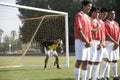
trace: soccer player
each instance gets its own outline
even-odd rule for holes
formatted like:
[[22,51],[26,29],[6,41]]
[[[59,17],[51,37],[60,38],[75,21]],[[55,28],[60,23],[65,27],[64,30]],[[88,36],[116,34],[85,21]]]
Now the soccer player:
[[58,47],[62,44],[62,40],[58,39],[54,40],[43,40],[44,49],[46,56],[45,60],[44,69],[48,68],[47,67],[48,60],[50,56],[51,53],[55,58],[54,66],[55,65],[57,65],[57,69],[61,69],[59,65],[59,59],[56,49]]
[[86,80],[87,78],[87,61],[89,60],[90,54],[90,49],[91,43],[90,45],[91,37],[91,21],[89,16],[87,15],[90,10],[92,6],[92,3],[89,1],[82,1],[82,11],[78,12],[75,17],[74,25],[74,29],[75,43],[75,54],[76,60],[74,72],[75,74],[75,80],[79,80],[80,79],[81,65],[82,67],[82,80]]
[[[113,80],[119,80],[118,75],[118,74],[117,70],[118,72],[117,67],[117,62],[119,59],[119,48],[120,34],[120,29],[118,23],[114,20],[115,18],[115,11],[112,9],[111,8],[108,12],[108,16],[106,22],[105,20],[106,34],[106,43],[105,41],[107,52],[108,50],[109,60],[110,61],[105,62],[107,63],[108,62],[108,66],[106,72],[106,76],[107,80],[110,80],[109,71],[110,73],[110,63],[112,62],[113,78],[114,76]],[[101,74],[103,74],[104,76],[104,74],[103,70]],[[103,65],[107,65],[105,63]],[[104,67],[105,66],[101,67],[104,68]]]
[[92,24],[91,23],[92,27],[92,39],[91,43],[92,45],[90,49],[91,49],[90,52],[90,60],[88,62],[88,71],[87,76],[88,74],[88,80],[91,80],[91,75],[92,72],[93,74],[93,79],[92,80],[96,80],[97,80],[98,76],[99,63],[103,60],[102,59],[103,55],[101,50],[103,46],[102,42],[103,43],[102,39],[103,41],[104,37],[103,35],[106,35],[104,34],[105,30],[105,27],[101,25],[98,21],[98,18],[100,10],[98,7],[94,6],[93,6],[90,11],[91,22]]
[[92,80],[97,80],[97,79],[99,80],[99,69],[100,63],[104,57],[104,59],[107,59],[107,51],[106,51],[104,46],[105,44],[104,45],[105,41],[105,26],[103,20],[106,18],[107,14],[107,9],[103,8],[101,8],[100,12],[97,8],[93,7],[93,10],[92,8],[90,12],[92,19],[91,18],[92,22],[92,28],[93,26],[92,33],[92,42],[91,40],[92,45],[90,55],[90,59],[88,65],[88,79],[91,80],[91,74],[92,68],[93,70],[93,78]]
[[[99,21],[99,25],[100,23],[104,29],[105,29],[104,19],[105,20],[108,14],[107,10],[108,11],[106,8],[101,8],[98,20]],[[105,37],[106,39],[105,34],[105,30],[104,31],[103,30],[104,34],[101,35],[103,36],[102,41],[103,49],[101,49],[102,52],[100,53],[104,56],[102,58],[104,61],[108,61],[108,55],[105,45]],[[98,69],[98,73],[99,73],[99,69],[100,65],[99,64],[97,71]],[[101,62],[101,57],[99,55],[100,61]],[[99,76],[98,75],[98,80],[99,80]],[[106,65],[105,69],[107,67]],[[100,79],[101,79],[101,78],[100,77]]]

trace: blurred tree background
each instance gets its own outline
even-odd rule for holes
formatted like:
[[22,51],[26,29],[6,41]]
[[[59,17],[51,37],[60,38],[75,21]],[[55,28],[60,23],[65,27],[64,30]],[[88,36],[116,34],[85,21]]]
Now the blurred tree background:
[[[17,0],[16,3],[16,4],[28,6],[37,7],[37,8],[50,9],[59,11],[68,12],[69,18],[68,17],[69,23],[69,43],[70,47],[68,48],[70,48],[70,52],[73,52],[74,50],[74,27],[73,29],[74,25],[74,20],[75,14],[81,10],[81,1],[83,0]],[[95,5],[96,5],[102,8],[103,7],[107,8],[108,9],[113,8],[116,12],[116,22],[117,20],[120,24],[120,9],[119,4],[120,6],[120,1],[118,0],[91,0],[94,6]],[[21,15],[23,15],[19,17],[25,16],[23,17],[28,17],[29,15],[33,15],[34,11],[33,13],[29,13],[21,10],[19,10]],[[27,29],[32,31],[34,28],[32,29],[28,29],[28,27],[27,26],[22,29],[23,26],[26,25],[28,25],[28,26],[32,24],[28,23],[30,24],[24,23],[24,24],[22,27],[21,25],[21,30],[19,31],[24,31],[27,27]],[[35,14],[36,16],[38,15],[36,14]]]

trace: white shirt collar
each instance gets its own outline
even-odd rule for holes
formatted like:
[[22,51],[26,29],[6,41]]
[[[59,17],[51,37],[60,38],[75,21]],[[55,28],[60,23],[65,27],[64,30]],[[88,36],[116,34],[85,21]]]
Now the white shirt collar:
[[114,20],[111,21],[107,19],[108,22],[112,24],[114,24]]

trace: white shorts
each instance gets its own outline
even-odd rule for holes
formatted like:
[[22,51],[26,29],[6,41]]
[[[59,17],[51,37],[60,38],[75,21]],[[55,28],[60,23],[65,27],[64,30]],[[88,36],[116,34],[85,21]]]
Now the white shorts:
[[57,52],[54,50],[48,50],[44,47],[45,54],[47,55],[47,54],[51,55],[55,55],[56,54],[57,56]]
[[107,51],[108,51],[108,57],[109,61],[118,60],[119,60],[119,47],[115,50],[113,50],[114,44],[113,42],[107,41],[105,43]]
[[77,39],[75,41],[75,54],[76,60],[80,60],[85,61],[90,59],[90,48],[86,48],[85,45],[85,43],[80,41],[81,40]]
[[102,49],[103,57],[103,58],[107,58],[108,60],[109,56],[108,58],[108,53],[106,48],[104,48]]
[[100,41],[96,40],[92,40],[91,43],[92,43],[92,47],[90,49],[90,60],[88,61],[97,62],[101,62],[103,57],[103,53],[101,52],[104,50],[100,49],[102,50],[97,50],[98,45],[100,44]]
[[[119,52],[120,50],[120,45],[119,47]],[[119,54],[120,56],[120,51]]]

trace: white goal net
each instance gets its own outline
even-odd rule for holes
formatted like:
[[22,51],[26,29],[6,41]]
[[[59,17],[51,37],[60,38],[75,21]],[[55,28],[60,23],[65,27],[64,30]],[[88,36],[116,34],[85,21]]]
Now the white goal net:
[[[29,66],[36,66],[34,65],[43,66],[44,64],[44,62],[45,56],[42,41],[43,40],[51,40],[60,39],[64,42],[63,43],[62,47],[58,48],[57,49],[58,54],[60,59],[60,65],[64,65],[68,67],[69,67],[69,57],[68,31],[68,15],[66,12],[62,12],[58,11],[44,9],[26,6],[11,4],[0,2],[0,25],[0,68],[12,67]],[[54,58],[51,58],[48,65],[52,65],[54,61]]]

